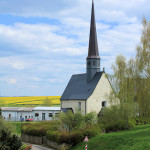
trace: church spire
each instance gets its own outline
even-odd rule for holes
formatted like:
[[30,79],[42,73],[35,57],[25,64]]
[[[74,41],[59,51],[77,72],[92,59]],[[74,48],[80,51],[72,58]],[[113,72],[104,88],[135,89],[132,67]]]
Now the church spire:
[[99,56],[98,45],[97,38],[96,27],[95,18],[94,5],[94,1],[92,0],[92,7],[91,18],[90,33],[89,44],[88,57],[86,58],[101,58]]
[[94,8],[94,1],[92,1],[92,7],[91,18],[90,33],[89,43],[88,56],[86,60],[87,62],[87,81],[88,83],[91,82],[97,72],[100,72],[100,60],[98,48],[97,36],[96,29],[95,15]]

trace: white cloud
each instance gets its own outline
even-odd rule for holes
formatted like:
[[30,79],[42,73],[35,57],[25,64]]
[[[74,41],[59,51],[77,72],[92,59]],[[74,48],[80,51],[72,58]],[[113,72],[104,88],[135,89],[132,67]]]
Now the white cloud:
[[10,84],[16,84],[17,80],[15,79],[7,79],[7,82]]
[[16,62],[12,64],[12,67],[18,70],[23,70],[24,69],[24,65],[20,62]]
[[[0,13],[3,14],[13,14],[13,17],[18,16],[24,16],[27,18],[20,18],[26,20],[30,19],[30,24],[20,22],[9,25],[0,24],[0,63],[1,77],[0,81],[8,85],[4,85],[0,87],[3,87],[5,91],[12,86],[8,86],[10,84],[14,84],[15,88],[9,89],[10,93],[16,91],[16,94],[29,95],[42,94],[49,95],[61,95],[71,75],[86,72],[86,58],[88,51],[88,47],[90,27],[91,1],[83,0],[57,0],[53,1],[45,0],[34,0],[30,1],[22,0],[0,0]],[[125,0],[127,1],[119,0],[95,0],[95,12],[97,24],[97,30],[99,50],[101,58],[101,70],[104,66],[107,73],[112,73],[111,66],[118,54],[122,54],[129,58],[135,55],[135,49],[136,45],[140,40],[141,29],[140,18],[143,15],[150,17],[150,8],[149,10],[150,1],[146,0]],[[33,20],[38,19],[38,24],[32,24],[32,16],[38,17]],[[43,24],[41,20],[46,18],[39,18],[44,17],[48,18],[47,23]],[[54,19],[57,23],[53,22]]]

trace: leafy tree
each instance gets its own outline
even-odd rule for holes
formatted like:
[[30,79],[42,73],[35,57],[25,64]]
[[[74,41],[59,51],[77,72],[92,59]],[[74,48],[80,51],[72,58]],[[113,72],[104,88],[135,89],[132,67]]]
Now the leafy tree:
[[16,135],[12,135],[12,130],[11,132],[12,128],[11,125],[7,123],[0,117],[0,149],[3,150],[17,150],[21,147],[22,143],[20,138]]
[[[127,120],[134,117],[138,115],[141,117],[149,117],[150,115],[150,22],[149,22],[144,18],[142,24],[143,22],[143,27],[141,39],[136,51],[136,56],[135,58],[131,58],[127,61],[125,57],[121,55],[117,56],[115,63],[112,66],[114,73],[112,77],[115,93],[119,100],[119,105],[116,107],[113,106],[109,108],[111,109],[105,111],[105,115],[106,120],[110,121],[109,118],[113,118],[113,120],[119,119],[123,119]],[[114,102],[113,94],[112,93],[109,97],[110,102],[113,104]]]

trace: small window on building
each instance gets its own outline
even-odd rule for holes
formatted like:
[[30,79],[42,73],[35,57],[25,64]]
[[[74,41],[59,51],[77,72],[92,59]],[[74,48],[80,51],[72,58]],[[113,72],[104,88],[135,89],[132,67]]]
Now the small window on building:
[[11,120],[11,114],[9,114],[9,120]]
[[81,111],[81,102],[78,102],[78,110]]
[[94,67],[96,64],[96,62],[94,60],[93,63]]
[[107,107],[107,102],[105,101],[102,102],[102,107]]
[[30,119],[30,116],[29,117]]
[[25,116],[25,119],[27,119],[27,116]]
[[35,117],[38,117],[39,115],[39,113],[35,113]]
[[89,61],[88,63],[89,67],[91,64]]
[[49,117],[53,117],[53,113],[49,113]]
[[33,119],[33,116],[30,117]]
[[55,117],[56,116],[60,113],[55,113]]

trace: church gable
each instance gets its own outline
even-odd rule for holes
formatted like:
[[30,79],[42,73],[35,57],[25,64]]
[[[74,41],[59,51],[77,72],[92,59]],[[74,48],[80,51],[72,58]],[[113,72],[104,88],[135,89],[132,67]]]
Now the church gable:
[[95,89],[89,98],[88,97],[87,104],[87,113],[91,112],[92,111],[96,111],[98,114],[102,108],[105,107],[110,106],[110,104],[108,98],[108,97],[112,91],[113,90],[108,79],[109,78],[107,78],[105,73],[103,73],[103,74],[97,85]]

